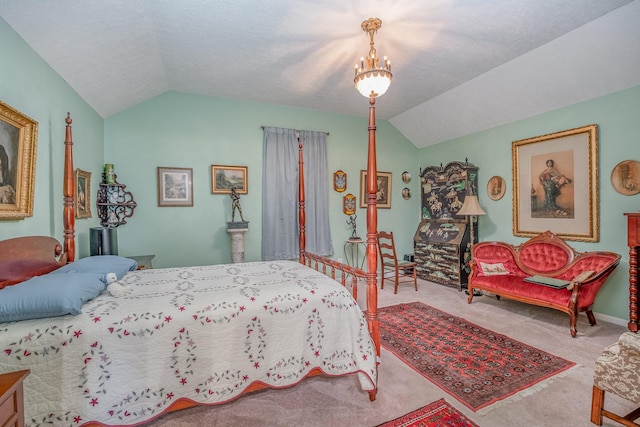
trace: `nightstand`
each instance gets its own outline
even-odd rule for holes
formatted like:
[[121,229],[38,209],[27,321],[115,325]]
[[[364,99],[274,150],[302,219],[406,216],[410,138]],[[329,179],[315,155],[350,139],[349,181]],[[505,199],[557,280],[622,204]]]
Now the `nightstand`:
[[23,370],[9,373],[0,374],[0,426],[13,427],[24,427],[23,381],[31,371]]
[[152,269],[153,268],[152,264],[152,260],[155,258],[155,254],[151,255],[130,256],[126,257],[135,260],[138,264],[138,270],[148,269]]

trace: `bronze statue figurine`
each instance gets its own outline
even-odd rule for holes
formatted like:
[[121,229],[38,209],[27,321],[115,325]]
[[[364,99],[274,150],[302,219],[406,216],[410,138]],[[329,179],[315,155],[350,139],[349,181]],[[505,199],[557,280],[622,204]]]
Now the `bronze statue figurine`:
[[236,208],[238,211],[242,222],[246,222],[245,221],[243,217],[242,209],[240,203],[240,197],[237,193],[234,186],[233,188],[232,186],[230,196],[232,200],[232,222],[234,222]]

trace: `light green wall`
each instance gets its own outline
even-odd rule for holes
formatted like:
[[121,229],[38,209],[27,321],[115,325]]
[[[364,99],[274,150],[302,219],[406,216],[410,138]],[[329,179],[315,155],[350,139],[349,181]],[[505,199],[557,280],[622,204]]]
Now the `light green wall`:
[[[344,194],[330,190],[330,218],[335,258],[343,258],[343,243],[351,234],[342,210],[342,197],[351,192],[359,198],[359,171],[366,168],[368,119],[273,105],[169,92],[105,120],[106,162],[114,163],[118,180],[132,192],[138,205],[132,218],[118,229],[119,252],[124,255],[155,254],[154,266],[200,265],[231,262],[230,237],[226,231],[226,222],[231,220],[231,201],[229,195],[211,194],[211,164],[248,166],[248,194],[240,196],[245,220],[250,222],[245,238],[245,261],[261,260],[262,140],[262,125],[328,132],[328,161],[330,174],[339,169],[347,172],[347,190]],[[412,238],[419,216],[419,201],[416,196],[407,201],[400,196],[403,185],[399,175],[407,168],[417,177],[417,149],[386,121],[379,121],[377,134],[378,170],[392,172],[392,209],[379,209],[379,228],[396,231],[400,253],[412,253]],[[157,207],[157,166],[192,168],[194,184],[194,207]],[[358,209],[358,233],[365,238],[365,209]],[[366,115],[369,103],[362,97],[363,110]],[[414,194],[417,190],[417,180],[413,180]]]
[[[75,166],[92,173],[92,219],[76,219],[77,252],[80,257],[88,256],[88,228],[99,225],[95,213],[95,196],[104,162],[115,162],[118,178],[134,195],[138,205],[133,217],[118,230],[120,253],[126,255],[155,253],[157,267],[230,262],[229,237],[225,231],[225,223],[230,218],[230,198],[211,194],[210,169],[211,164],[246,165],[249,169],[249,194],[242,196],[242,206],[251,227],[247,235],[246,260],[260,259],[260,234],[262,125],[266,125],[329,132],[329,172],[341,169],[348,173],[348,191],[359,197],[359,170],[366,168],[367,119],[272,105],[173,93],[167,93],[104,121],[0,18],[0,52],[3,58],[12,58],[0,67],[0,99],[39,122],[34,216],[20,221],[0,221],[0,239],[34,234],[49,235],[62,240],[62,192],[65,118],[67,111],[72,112]],[[599,295],[594,311],[621,319],[628,319],[628,258],[624,212],[637,211],[639,196],[622,196],[612,189],[609,179],[612,168],[624,159],[638,159],[640,88],[635,88],[444,143],[418,150],[387,122],[378,122],[378,170],[393,172],[392,209],[379,209],[379,229],[394,230],[401,253],[411,252],[413,233],[419,219],[418,168],[465,158],[479,166],[480,202],[489,215],[480,218],[480,240],[501,240],[517,243],[525,240],[512,236],[511,169],[511,141],[595,123],[599,125],[600,243],[571,242],[579,250],[610,250],[623,255],[623,261]],[[194,208],[157,208],[157,183],[156,170],[158,166],[194,168]],[[341,206],[343,193],[330,192],[331,224],[336,257],[342,257],[342,243],[350,234]],[[494,175],[504,176],[508,184],[507,194],[501,201],[490,201],[483,190],[488,179]],[[415,177],[409,185],[414,195],[409,201],[402,199],[400,175],[406,169]],[[358,233],[365,236],[365,209],[358,209]],[[363,97],[363,110],[369,105]],[[383,108],[384,96],[377,107]]]
[[[570,242],[573,247],[580,251],[598,250],[611,251],[622,254],[622,262],[600,292],[595,304],[594,311],[622,319],[628,319],[629,308],[628,255],[625,212],[636,212],[640,207],[640,195],[624,196],[615,191],[610,182],[611,173],[616,164],[625,159],[640,160],[640,122],[637,115],[640,110],[640,87],[631,89],[565,108],[545,113],[538,116],[422,149],[420,155],[422,165],[438,164],[466,158],[479,167],[479,201],[487,215],[479,218],[479,241],[496,240],[519,244],[527,239],[513,237],[512,231],[512,175],[511,146],[514,141],[597,123],[599,134],[599,171],[600,241],[596,243]],[[494,175],[502,176],[507,182],[507,192],[500,201],[491,201],[486,194],[486,182]]]
[[[0,100],[38,122],[38,135],[36,161],[34,206],[33,216],[22,220],[0,220],[0,239],[30,235],[52,235],[62,242],[63,236],[62,214],[63,210],[63,164],[66,114],[70,111],[73,122],[74,155],[76,167],[92,172],[92,189],[97,188],[100,168],[104,157],[103,137],[104,133],[102,118],[79,97],[4,21],[0,18],[0,55],[3,59],[0,69]],[[95,219],[76,220],[76,230],[77,242],[87,242],[88,227],[99,225]],[[88,244],[78,244],[77,255],[84,256],[88,255]]]

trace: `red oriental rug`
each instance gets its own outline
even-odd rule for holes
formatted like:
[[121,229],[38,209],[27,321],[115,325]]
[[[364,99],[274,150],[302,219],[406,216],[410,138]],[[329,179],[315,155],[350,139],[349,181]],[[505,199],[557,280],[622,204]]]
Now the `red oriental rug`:
[[381,424],[376,427],[441,427],[445,426],[450,427],[479,427],[457,410],[449,405],[444,399],[441,399],[391,421]]
[[494,403],[512,396],[572,367],[575,363],[550,354],[508,337],[494,332],[419,302],[380,307],[378,313],[380,322],[381,344],[408,365],[472,410],[477,411]]

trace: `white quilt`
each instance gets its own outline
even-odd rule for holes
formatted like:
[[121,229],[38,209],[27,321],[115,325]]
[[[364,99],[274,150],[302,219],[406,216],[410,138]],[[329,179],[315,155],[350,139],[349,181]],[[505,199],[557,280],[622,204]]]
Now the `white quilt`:
[[0,324],[0,372],[32,369],[25,382],[25,415],[28,426],[59,425],[79,426],[90,421],[119,425],[136,424],[156,417],[177,399],[184,398],[203,403],[222,403],[235,398],[252,383],[261,382],[274,387],[297,384],[315,367],[330,375],[357,373],[364,391],[376,388],[376,354],[363,313],[348,291],[335,281],[296,262],[277,261],[181,268],[143,270],[129,273],[122,280],[132,288],[131,294],[116,298],[104,293],[84,306],[81,315]]

